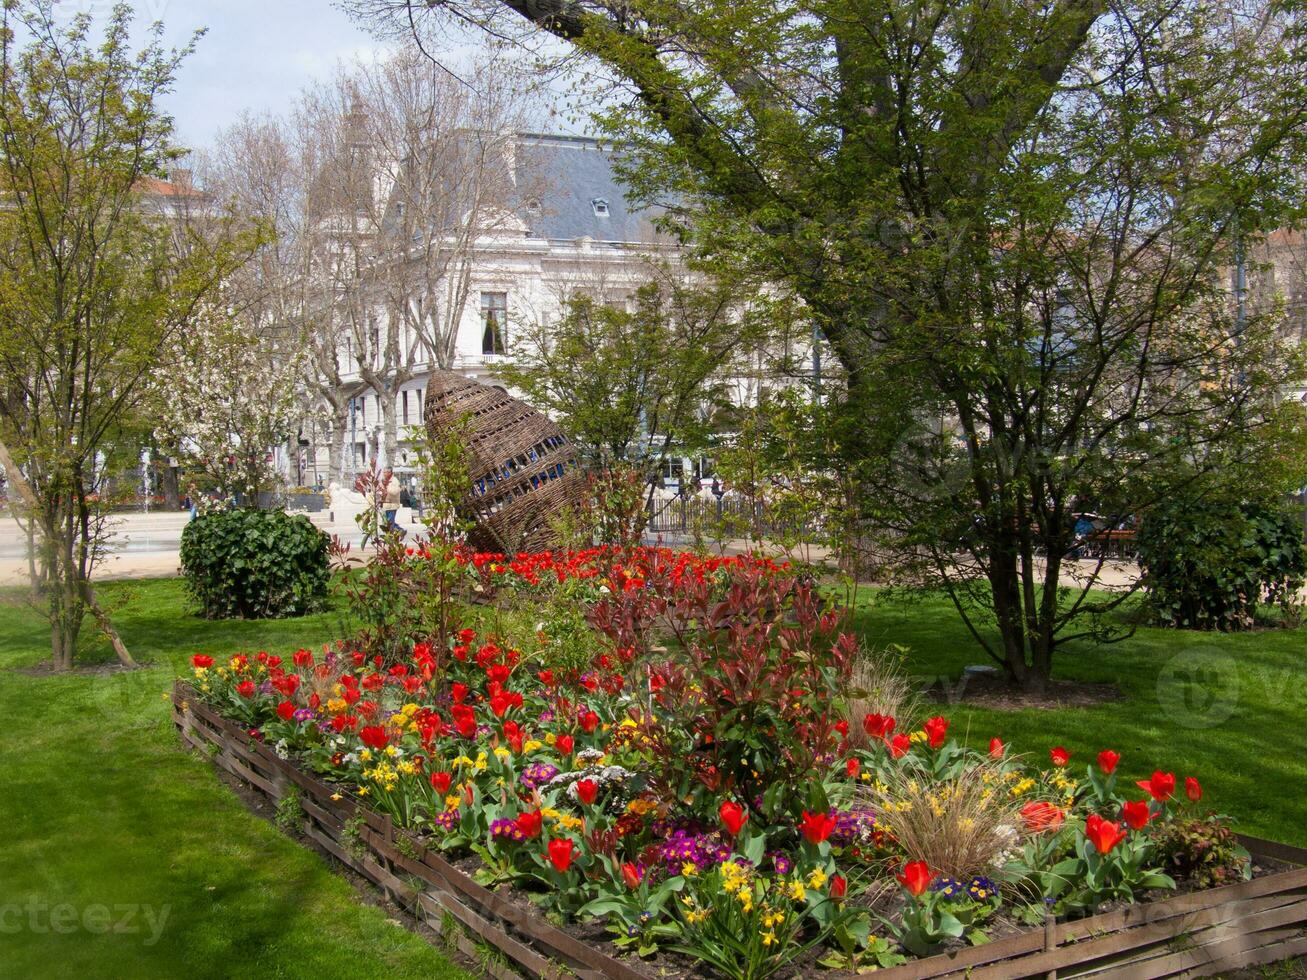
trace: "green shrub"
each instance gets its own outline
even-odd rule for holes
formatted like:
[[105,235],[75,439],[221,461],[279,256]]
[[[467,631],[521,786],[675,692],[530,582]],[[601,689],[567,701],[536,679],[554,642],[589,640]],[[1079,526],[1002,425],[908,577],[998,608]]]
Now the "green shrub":
[[329,537],[302,515],[291,516],[279,511],[243,509],[204,515],[188,524],[182,536],[180,555],[189,590],[207,618],[277,618],[302,615],[320,608],[326,599],[329,576],[328,557]]
[[1154,616],[1161,624],[1193,629],[1237,630],[1252,625],[1259,604],[1279,604],[1292,619],[1296,616],[1297,594],[1307,576],[1307,552],[1299,519],[1285,508],[1258,503],[1233,503],[1216,500],[1188,500],[1181,498],[1168,502],[1149,515],[1139,531],[1139,559]]
[[1172,821],[1156,825],[1152,832],[1155,854],[1163,870],[1174,878],[1188,880],[1197,888],[1204,889],[1232,883],[1249,877],[1250,861],[1247,851],[1240,845],[1233,830],[1218,819],[1209,817]]

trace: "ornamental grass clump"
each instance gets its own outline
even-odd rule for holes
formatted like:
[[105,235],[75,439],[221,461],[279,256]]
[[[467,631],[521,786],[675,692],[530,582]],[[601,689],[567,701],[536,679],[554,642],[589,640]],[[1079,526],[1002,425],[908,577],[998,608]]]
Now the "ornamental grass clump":
[[916,708],[917,696],[912,680],[902,670],[902,648],[892,646],[886,649],[869,649],[862,651],[853,667],[845,699],[845,718],[848,724],[848,745],[856,749],[867,749],[879,738],[874,725],[868,730],[867,718],[895,718],[901,726],[910,727]]
[[938,778],[909,754],[900,765],[860,788],[861,803],[879,814],[879,829],[895,841],[897,848],[911,861],[922,861],[937,873],[964,880],[996,870],[1016,847],[1020,823],[1019,802],[1007,789],[1004,774],[1007,765],[1000,760],[963,758],[949,771]]

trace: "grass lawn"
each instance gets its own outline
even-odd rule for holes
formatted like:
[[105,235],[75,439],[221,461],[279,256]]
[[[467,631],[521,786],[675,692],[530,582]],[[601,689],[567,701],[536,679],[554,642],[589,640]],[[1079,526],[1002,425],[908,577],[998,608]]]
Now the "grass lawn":
[[[1089,707],[1048,710],[995,710],[954,703],[941,706],[957,734],[982,747],[996,734],[1016,750],[1046,761],[1048,748],[1061,744],[1073,753],[1072,768],[1080,771],[1105,747],[1121,752],[1120,772],[1132,779],[1146,777],[1156,768],[1199,777],[1205,789],[1204,805],[1236,818],[1238,830],[1307,847],[1307,628],[1229,635],[1142,628],[1130,639],[1115,645],[1076,644],[1056,656],[1053,675],[1068,680],[1116,684],[1124,700]],[[860,601],[856,627],[872,645],[896,643],[910,647],[907,665],[913,676],[943,680],[953,692],[965,665],[990,662],[945,599],[903,605],[878,603],[874,593]]]
[[[248,812],[199,756],[182,750],[168,719],[164,693],[191,652],[218,654],[262,648],[280,652],[323,641],[334,631],[331,614],[287,622],[209,623],[190,616],[178,580],[107,584],[101,590],[133,655],[152,666],[140,672],[62,677],[34,676],[17,671],[48,655],[48,631],[39,617],[10,594],[0,593],[0,714],[8,726],[0,747],[0,821],[7,843],[0,851],[0,977],[105,977],[447,978],[468,976],[422,939],[387,921],[385,912],[361,902],[349,884],[320,858]],[[88,653],[101,660],[112,655],[90,628]]]

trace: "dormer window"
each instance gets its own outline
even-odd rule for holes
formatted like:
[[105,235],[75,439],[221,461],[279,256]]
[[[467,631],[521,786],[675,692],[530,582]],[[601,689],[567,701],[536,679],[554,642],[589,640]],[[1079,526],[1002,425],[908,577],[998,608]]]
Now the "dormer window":
[[607,200],[602,198],[594,198],[591,203],[595,215],[599,217],[608,217],[610,213],[609,204]]

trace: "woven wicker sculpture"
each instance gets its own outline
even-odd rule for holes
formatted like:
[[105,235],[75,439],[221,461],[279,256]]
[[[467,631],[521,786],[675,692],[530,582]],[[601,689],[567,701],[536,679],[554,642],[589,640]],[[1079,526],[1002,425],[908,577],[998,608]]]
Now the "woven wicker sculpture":
[[467,542],[478,550],[512,552],[546,548],[556,544],[550,518],[581,498],[586,483],[573,450],[559,428],[543,414],[501,390],[448,371],[434,371],[429,378],[424,415],[428,431],[436,440],[458,431],[466,443],[465,454],[470,480],[469,494],[453,503],[461,518],[475,523]]

